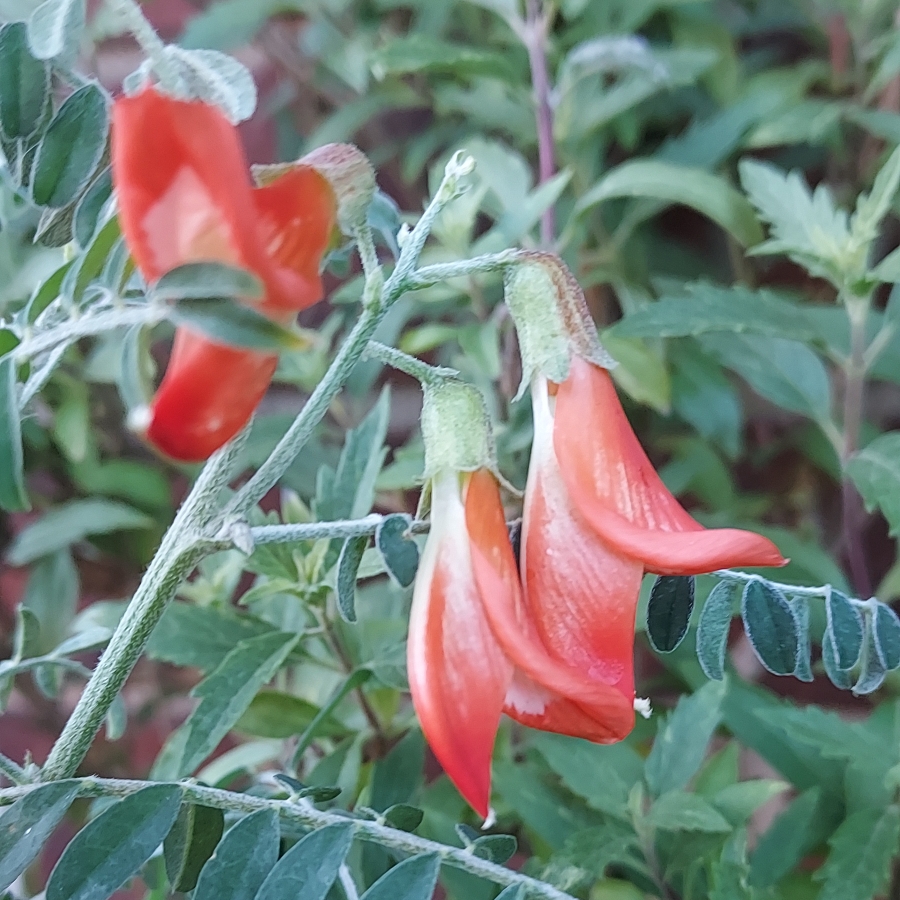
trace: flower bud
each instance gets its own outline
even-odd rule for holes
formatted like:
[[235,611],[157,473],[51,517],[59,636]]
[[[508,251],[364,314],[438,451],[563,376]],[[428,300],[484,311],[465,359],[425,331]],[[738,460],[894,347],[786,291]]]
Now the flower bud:
[[523,251],[519,256],[520,262],[507,270],[505,282],[505,300],[517,327],[523,364],[523,380],[520,394],[537,372],[556,384],[567,378],[572,355],[576,355],[605,368],[612,368],[616,364],[601,345],[582,290],[571,272],[557,255],[538,251]]
[[425,478],[432,478],[443,472],[468,472],[483,468],[496,471],[496,454],[488,412],[481,392],[472,385],[453,379],[447,379],[423,386],[424,395],[421,426],[425,449]]
[[331,143],[315,149],[295,162],[271,165],[252,166],[252,171],[258,185],[264,185],[299,166],[311,167],[327,180],[335,194],[338,206],[338,223],[342,232],[350,236],[358,225],[365,221],[367,211],[376,190],[375,173],[367,157],[354,145]]

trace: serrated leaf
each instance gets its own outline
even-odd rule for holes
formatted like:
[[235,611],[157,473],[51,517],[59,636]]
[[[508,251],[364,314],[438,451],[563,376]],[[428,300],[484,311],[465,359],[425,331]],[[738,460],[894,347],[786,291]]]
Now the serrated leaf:
[[152,290],[153,298],[158,301],[180,301],[188,299],[202,299],[212,297],[227,297],[257,300],[262,298],[264,289],[261,281],[256,275],[239,267],[219,262],[189,262],[176,267],[163,274],[154,284]]
[[245,900],[256,896],[261,885],[278,860],[279,844],[279,823],[277,811],[264,808],[240,820],[228,831],[220,842],[216,852],[202,868],[192,900]]
[[85,24],[86,0],[46,0],[35,8],[28,19],[27,26],[28,41],[32,52],[37,59],[48,60],[62,56],[66,58],[72,56],[77,49]]
[[281,632],[273,632],[241,641],[222,661],[218,667],[192,690],[192,695],[201,701],[185,722],[169,737],[154,768],[155,777],[178,778],[191,773],[211,753],[244,713],[259,689],[273,677],[299,640],[299,635],[292,635]]
[[96,498],[70,501],[48,510],[42,517],[19,533],[8,552],[8,561],[14,565],[24,565],[44,556],[65,548],[89,536],[124,530],[143,529],[153,525],[152,518],[125,504],[105,499]]
[[808,416],[816,421],[827,421],[831,411],[831,389],[828,373],[820,357],[804,344],[794,340],[770,336],[721,332],[700,337],[701,346],[724,366],[738,374],[759,394],[782,408]]
[[765,888],[772,886],[795,867],[798,862],[826,836],[819,827],[822,820],[821,810],[822,792],[818,787],[805,791],[796,798],[761,837],[751,856],[750,882],[754,887]]
[[326,826],[309,834],[291,848],[278,862],[266,878],[256,896],[256,900],[296,900],[301,897],[305,900],[323,900],[334,882],[352,843],[353,829],[351,823]]
[[357,536],[346,539],[341,549],[337,565],[336,594],[338,609],[343,619],[348,622],[357,622],[357,616],[355,608],[357,574],[365,551],[368,544],[368,536]]
[[24,464],[21,429],[17,391],[17,368],[14,359],[10,354],[0,359],[0,507],[11,512],[29,510],[30,504],[24,482]]
[[729,785],[717,792],[712,800],[713,804],[735,828],[743,823],[760,807],[779,794],[787,790],[789,786],[786,782],[770,779],[754,779]]
[[682,697],[675,708],[660,727],[645,766],[645,776],[649,787],[653,794],[658,796],[685,787],[698,770],[705,756],[708,744],[721,719],[723,701],[728,681],[714,681],[708,683],[691,695]]
[[886,669],[891,670],[900,668],[900,620],[895,612],[888,606],[878,601],[875,610],[875,615],[873,624],[875,641],[879,658]]
[[34,164],[31,188],[33,201],[40,206],[58,209],[66,206],[74,200],[87,182],[101,158],[106,145],[109,119],[107,97],[100,87],[88,83],[67,98],[57,111],[47,128],[39,145]]
[[40,851],[78,794],[79,786],[77,782],[69,780],[38,786],[5,810],[0,818],[0,891],[9,887],[27,867]]
[[50,69],[46,62],[34,59],[28,49],[26,25],[23,21],[5,24],[0,31],[0,128],[4,137],[10,140],[29,138],[36,132],[44,117],[49,103]]
[[402,803],[391,805],[383,814],[385,824],[396,829],[413,833],[421,823],[425,813],[417,807]]
[[862,648],[864,631],[862,617],[846,595],[832,588],[826,599],[827,635],[830,639],[836,667],[844,671],[850,670],[858,661]]
[[637,159],[622,164],[605,174],[599,182],[582,194],[576,206],[576,214],[582,213],[594,206],[609,199],[627,197],[645,197],[688,206],[706,215],[727,231],[743,246],[751,246],[761,241],[764,235],[749,202],[734,188],[719,176],[703,170],[652,159]]
[[869,900],[880,893],[889,881],[891,863],[900,837],[900,810],[892,804],[885,809],[867,809],[850,815],[837,830],[829,842],[831,850],[825,863],[815,874],[815,878],[825,882],[818,900]]
[[177,817],[183,794],[178,785],[161,784],[146,787],[114,804],[85,826],[69,844],[50,875],[46,892],[47,900],[93,900],[110,895],[120,887],[147,861],[164,839]]
[[436,885],[440,862],[439,856],[435,853],[414,856],[401,862],[381,877],[362,895],[361,900],[415,900],[431,900]]
[[741,605],[741,611],[746,633],[757,656],[767,670],[777,675],[792,674],[796,665],[798,642],[797,625],[788,603],[782,593],[765,581],[754,579],[745,585]]
[[751,333],[807,341],[818,339],[819,333],[813,322],[809,321],[804,307],[771,290],[751,290],[740,285],[727,287],[700,282],[687,284],[677,292],[667,292],[655,302],[643,305],[632,311],[609,330],[613,335],[625,337],[686,337],[718,332]]
[[652,587],[647,610],[647,633],[652,646],[658,653],[669,653],[676,649],[680,644],[687,632],[694,604],[695,580],[693,576],[658,576]]
[[409,529],[412,519],[408,514],[396,513],[384,517],[377,527],[375,534],[375,544],[382,556],[388,573],[404,589],[413,583],[419,563],[419,552],[416,544],[409,535]]
[[656,800],[650,810],[648,818],[649,823],[657,828],[668,831],[694,831],[720,833],[729,833],[733,826],[708,802],[698,795],[677,790],[665,793]]
[[746,159],[739,164],[741,182],[762,218],[771,225],[772,237],[753,251],[757,253],[785,253],[812,273],[828,279],[841,288],[847,276],[863,271],[865,262],[864,249],[855,246],[850,237],[847,213],[835,207],[831,193],[825,185],[819,185],[812,193],[799,172],[785,173],[768,164]]
[[310,341],[301,334],[279,324],[252,308],[228,297],[207,296],[202,298],[186,298],[170,306],[168,316],[175,324],[199,333],[220,344],[270,352],[307,349]]
[[847,473],[853,481],[864,501],[868,510],[880,509],[887,520],[892,536],[900,536],[900,432],[883,433],[850,459],[846,468]]
[[194,890],[201,870],[215,850],[224,831],[224,814],[222,810],[188,803],[182,805],[173,827],[163,842],[164,861],[168,880],[173,890],[183,892]]
[[720,581],[710,592],[700,614],[696,638],[696,653],[702,669],[708,678],[720,681],[724,676],[724,664],[728,638],[733,614],[737,583],[732,581]]
[[856,210],[851,221],[851,232],[853,239],[862,245],[867,245],[878,237],[878,226],[889,211],[900,184],[900,148],[896,148],[888,158],[876,176],[871,191],[860,196],[857,202]]

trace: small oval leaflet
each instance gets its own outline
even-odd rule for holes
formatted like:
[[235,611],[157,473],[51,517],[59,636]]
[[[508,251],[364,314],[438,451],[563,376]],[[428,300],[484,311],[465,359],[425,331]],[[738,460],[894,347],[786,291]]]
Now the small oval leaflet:
[[18,800],[3,813],[0,831],[0,891],[4,891],[15,881],[37,855],[77,795],[79,787],[76,781],[61,781],[39,786]]
[[347,538],[341,549],[337,567],[336,594],[339,612],[344,620],[348,622],[356,622],[357,618],[355,608],[356,580],[362,558],[368,543],[368,536]]
[[850,691],[853,681],[847,670],[842,669],[838,664],[837,656],[831,633],[826,629],[822,642],[822,659],[827,676],[837,688]]
[[39,146],[35,160],[32,187],[32,197],[36,205],[55,208],[64,207],[75,198],[91,176],[102,155],[107,140],[108,124],[107,97],[97,85],[89,84],[79,89],[65,100],[52,119]]
[[412,519],[408,514],[397,513],[386,516],[378,525],[375,535],[375,543],[383,559],[388,572],[398,585],[405,588],[413,583],[419,563],[419,552],[416,543],[407,535]]
[[676,649],[683,639],[687,632],[694,603],[695,581],[694,576],[658,576],[651,590],[647,612],[647,626],[648,636],[653,647],[658,653],[669,653]]
[[194,900],[244,900],[248,897],[254,897],[278,858],[280,832],[278,814],[272,809],[263,809],[249,815],[239,821],[228,831],[220,842],[218,850],[202,868],[193,896]]
[[900,669],[900,620],[890,607],[878,601],[874,619],[874,633],[879,659],[887,670]]
[[166,873],[173,890],[184,892],[192,890],[196,885],[201,869],[212,855],[224,831],[224,813],[221,809],[191,804],[183,804],[174,825],[164,841],[163,846]]
[[791,598],[791,608],[797,628],[798,640],[797,652],[794,673],[794,677],[801,681],[810,682],[814,680],[810,665],[811,647],[809,630],[810,626],[810,610],[808,598],[802,595]]
[[324,900],[335,880],[352,842],[353,828],[351,824],[342,823],[326,826],[307,835],[283,855],[266,878],[256,896],[256,900],[296,900],[301,897],[305,900]]
[[858,611],[846,595],[832,588],[826,600],[827,632],[830,636],[835,662],[839,669],[846,671],[856,665],[862,649],[864,632],[862,619]]
[[49,105],[50,69],[46,62],[34,59],[29,52],[27,41],[27,25],[23,22],[15,22],[4,25],[0,31],[0,128],[4,137],[10,140],[30,137],[37,131]]
[[150,858],[172,827],[180,808],[183,792],[179,785],[159,784],[144,788],[116,803],[83,828],[67,846],[50,876],[46,892],[47,900],[94,900],[99,897],[108,897],[120,887]]
[[419,825],[423,821],[424,814],[422,810],[414,806],[400,803],[389,807],[383,814],[384,822],[390,827],[409,832],[414,832]]
[[489,835],[477,838],[471,845],[471,849],[475,856],[487,860],[496,864],[501,865],[508,861],[515,853],[517,849],[517,840],[514,835],[500,834],[496,835]]
[[747,635],[757,656],[766,669],[776,675],[787,675],[795,671],[798,647],[797,624],[791,609],[783,594],[767,582],[760,579],[753,579],[746,584],[742,598],[742,615]]
[[436,853],[416,855],[403,861],[391,869],[374,883],[363,895],[361,900],[428,900],[432,897],[437,879],[440,861]]
[[865,695],[873,692],[879,688],[883,682],[886,675],[886,670],[880,658],[875,632],[875,626],[872,620],[868,619],[864,647],[860,664],[861,671],[858,680],[853,686],[852,691],[854,695]]
[[696,641],[696,651],[699,663],[707,677],[713,680],[722,680],[724,676],[724,663],[737,585],[736,582],[726,580],[718,583],[711,591],[700,613]]

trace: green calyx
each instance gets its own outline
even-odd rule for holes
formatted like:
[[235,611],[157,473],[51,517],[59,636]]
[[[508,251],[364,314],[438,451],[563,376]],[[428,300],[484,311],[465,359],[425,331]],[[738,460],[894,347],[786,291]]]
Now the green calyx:
[[614,367],[615,362],[600,344],[596,327],[590,315],[583,292],[572,274],[559,257],[546,252],[526,251],[519,255],[520,262],[507,270],[505,281],[505,299],[517,328],[523,367],[523,376],[517,398],[538,372],[552,382],[561,383],[568,376],[571,357],[577,355],[606,368]]
[[452,378],[422,385],[424,393],[421,427],[425,448],[425,478],[430,479],[445,471],[465,472],[486,468],[496,472],[496,454],[492,430],[484,398],[479,390],[470,384]]

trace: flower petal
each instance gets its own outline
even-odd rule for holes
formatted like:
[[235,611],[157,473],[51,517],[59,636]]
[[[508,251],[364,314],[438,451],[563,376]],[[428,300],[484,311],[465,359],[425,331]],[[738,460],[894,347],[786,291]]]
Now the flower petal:
[[145,436],[166,455],[181,461],[202,461],[238,433],[247,422],[266,391],[277,364],[277,355],[217,344],[203,336],[184,329],[178,329],[166,373],[150,407],[151,417]]
[[432,528],[426,543],[415,584],[408,639],[408,673],[413,702],[427,740],[440,763],[463,796],[481,816],[488,816],[491,755],[506,692],[513,669],[500,649],[485,618],[473,573],[464,510],[457,473],[448,473],[433,480]]
[[520,722],[544,730],[554,731],[602,742],[620,740],[632,729],[634,718],[632,703],[617,688],[587,676],[583,670],[565,664],[547,651],[525,609],[515,561],[509,539],[496,480],[488,471],[481,470],[472,474],[466,493],[465,506],[474,575],[488,621],[502,649],[517,668],[505,700],[505,711]]
[[576,356],[572,360],[569,377],[558,386],[555,409],[554,444],[562,476],[579,514],[613,550],[641,561],[647,570],[660,574],[696,574],[733,566],[778,566],[786,563],[774,543],[759,535],[738,529],[705,529],[686,512],[662,482],[639,443],[625,415],[608,371]]
[[267,184],[254,190],[253,197],[257,213],[257,221],[266,250],[278,267],[279,291],[271,291],[262,307],[264,312],[304,309],[322,298],[322,286],[319,269],[335,228],[337,211],[335,193],[323,175],[308,166],[297,166]]
[[270,270],[255,224],[253,191],[238,134],[219,109],[203,102],[174,100],[149,87],[134,96],[118,98],[113,109],[112,150],[113,173],[122,229],[136,263],[147,280],[156,281],[164,272],[187,262],[218,261],[240,266],[257,273],[268,285]]

